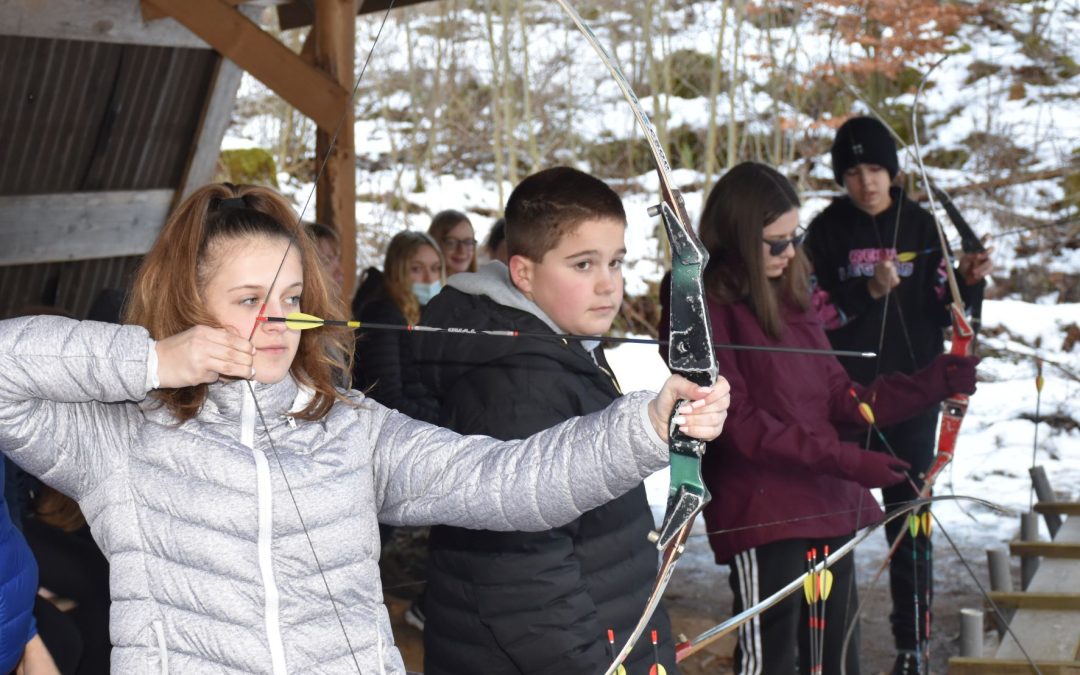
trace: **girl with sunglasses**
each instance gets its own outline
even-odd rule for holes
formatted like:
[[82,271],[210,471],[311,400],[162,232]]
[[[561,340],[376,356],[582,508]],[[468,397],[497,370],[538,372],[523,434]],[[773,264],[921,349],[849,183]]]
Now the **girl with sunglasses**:
[[[880,521],[883,513],[869,490],[905,481],[906,462],[841,440],[841,432],[866,432],[866,424],[858,409],[860,400],[872,405],[879,423],[889,424],[917,414],[955,391],[974,392],[976,359],[944,356],[913,377],[898,374],[880,378],[866,387],[854,384],[834,356],[717,350],[718,366],[732,386],[731,423],[705,454],[703,472],[713,498],[704,512],[716,563],[729,565],[736,613],[756,603],[805,571],[808,550],[838,549],[860,529]],[[699,232],[710,258],[705,274],[714,339],[719,343],[828,349],[829,343],[811,300],[810,267],[800,247],[799,199],[790,181],[768,166],[749,162],[736,166],[718,182],[706,200]],[[735,673],[810,673],[815,664],[809,649],[808,606],[801,594],[792,595],[739,630]],[[834,578],[823,645],[824,672],[839,673],[843,639],[856,605],[853,556],[847,556],[832,567]],[[847,655],[847,673],[858,675],[857,638]],[[669,334],[666,318],[661,324],[661,335]],[[666,317],[669,291],[662,291]]]

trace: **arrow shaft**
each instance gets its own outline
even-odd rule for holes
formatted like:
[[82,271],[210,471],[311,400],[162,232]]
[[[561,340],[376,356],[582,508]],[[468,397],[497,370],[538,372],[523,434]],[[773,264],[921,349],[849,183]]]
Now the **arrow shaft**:
[[[670,341],[647,338],[523,332],[512,330],[486,330],[456,327],[440,327],[412,324],[390,324],[353,321],[264,316],[258,320],[268,322],[294,324],[306,324],[311,327],[326,326],[343,327],[364,330],[389,330],[409,332],[423,332],[479,335],[499,337],[523,337],[545,339],[584,341],[594,340],[608,343],[631,344],[667,345]],[[876,353],[846,350],[812,349],[777,346],[746,345],[714,343],[713,347],[717,349],[737,351],[771,352],[859,358],[867,359],[876,358]]]

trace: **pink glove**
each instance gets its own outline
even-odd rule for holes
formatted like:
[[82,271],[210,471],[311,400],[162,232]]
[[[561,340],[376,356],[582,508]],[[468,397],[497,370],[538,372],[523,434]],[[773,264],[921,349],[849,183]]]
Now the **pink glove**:
[[909,463],[891,455],[881,452],[860,449],[857,458],[849,472],[850,479],[867,488],[877,488],[891,486],[905,480],[905,471],[911,468]]
[[925,382],[938,400],[942,400],[955,393],[972,394],[976,391],[976,367],[980,361],[980,357],[972,356],[959,356],[947,354],[937,356],[934,361],[916,376]]

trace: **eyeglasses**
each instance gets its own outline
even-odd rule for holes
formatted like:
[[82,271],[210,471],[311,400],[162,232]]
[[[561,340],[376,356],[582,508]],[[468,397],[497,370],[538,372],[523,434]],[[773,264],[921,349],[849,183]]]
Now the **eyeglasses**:
[[474,249],[477,243],[476,239],[473,238],[463,239],[448,238],[443,238],[442,242],[443,246],[448,249],[456,249],[460,248],[467,249]]
[[802,232],[793,236],[789,239],[779,240],[763,240],[769,247],[769,254],[775,257],[779,256],[785,252],[789,245],[793,245],[796,249],[800,247],[806,237],[806,233]]

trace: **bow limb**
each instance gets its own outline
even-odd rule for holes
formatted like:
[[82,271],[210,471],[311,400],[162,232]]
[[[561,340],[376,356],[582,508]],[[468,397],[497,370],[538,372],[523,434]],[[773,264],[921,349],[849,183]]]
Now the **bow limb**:
[[[672,371],[700,385],[709,386],[714,383],[718,370],[712,344],[712,332],[708,317],[702,276],[709,257],[693,229],[681,194],[674,184],[669,163],[655,130],[640,102],[618,65],[575,9],[565,0],[555,0],[598,54],[633,111],[636,121],[647,139],[655,164],[660,187],[661,203],[649,211],[652,216],[660,216],[667,232],[672,252],[671,340],[669,346],[669,364]],[[608,675],[614,672],[630,652],[651,618],[681,556],[695,518],[710,498],[702,477],[700,460],[705,450],[705,442],[684,436],[673,423],[669,428],[671,479],[667,508],[661,528],[650,537],[662,554],[658,573],[641,618],[607,671]]]
[[[927,197],[939,239],[952,301],[950,308],[953,331],[950,353],[954,355],[965,356],[970,354],[975,331],[965,316],[965,309],[954,270],[948,260],[948,245],[938,212],[938,205],[924,164],[918,132],[918,119],[919,99],[931,73],[945,60],[946,56],[934,63],[922,78],[913,103],[912,122],[914,149],[923,182],[927,187]],[[938,475],[952,460],[959,431],[968,406],[969,395],[955,392],[943,402],[937,454],[933,463],[925,476],[920,496],[925,498],[929,494]]]

